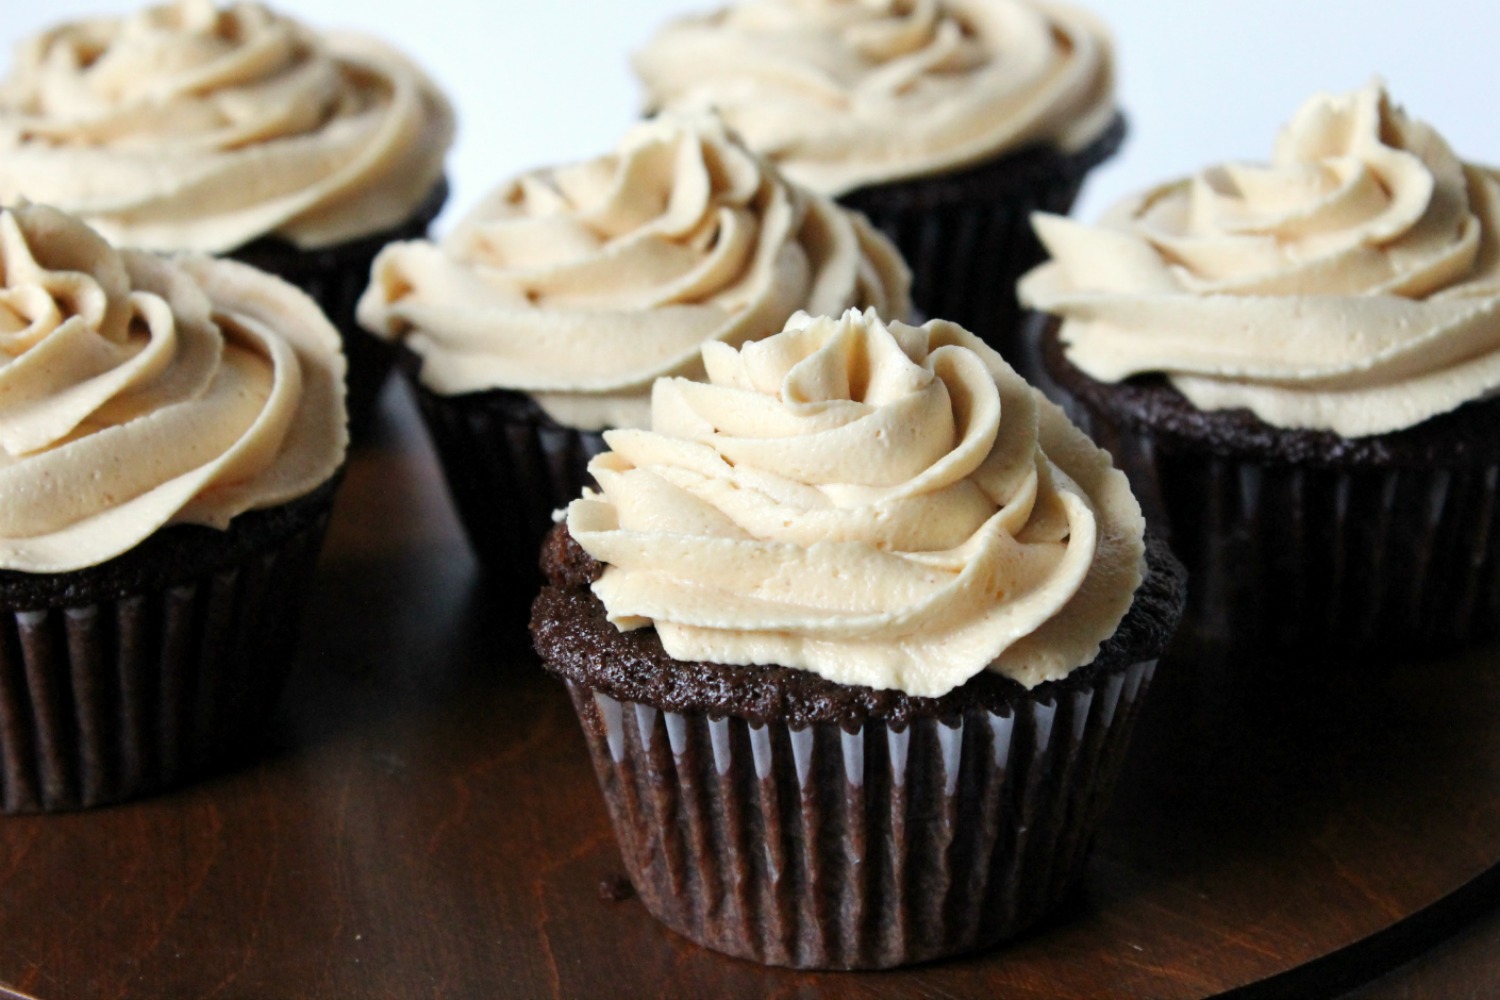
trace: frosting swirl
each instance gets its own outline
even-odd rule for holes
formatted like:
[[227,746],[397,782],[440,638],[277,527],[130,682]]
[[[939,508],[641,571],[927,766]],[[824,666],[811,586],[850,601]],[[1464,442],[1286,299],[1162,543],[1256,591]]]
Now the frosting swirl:
[[361,323],[379,336],[399,337],[423,359],[422,382],[444,395],[501,388],[526,391],[557,421],[582,429],[646,424],[651,382],[664,375],[702,378],[701,345],[708,341],[733,345],[772,334],[798,309],[820,314],[870,306],[888,315],[907,315],[909,276],[896,250],[864,218],[790,185],[713,119],[666,117],[634,126],[613,154],[576,165],[540,170],[509,181],[480,203],[440,245],[419,241],[389,246],[377,258],[358,312]]
[[713,13],[682,18],[666,26],[633,60],[653,108],[700,110],[712,108],[795,181],[835,196],[863,186],[960,168],[1029,145],[1046,143],[1072,152],[1103,132],[1114,114],[1113,61],[1108,32],[1094,17],[1070,7],[1024,0],[749,0]]
[[1071,361],[1095,379],[1112,382],[1142,372],[1163,372],[1194,405],[1206,410],[1245,407],[1274,427],[1326,429],[1351,438],[1403,429],[1497,391],[1500,377],[1500,174],[1461,162],[1430,126],[1407,116],[1375,83],[1349,96],[1317,96],[1301,109],[1280,137],[1269,166],[1221,165],[1123,201],[1092,229],[1059,217],[1037,216],[1034,226],[1054,258],[1022,279],[1022,301],[1064,317],[1061,333]]
[[223,527],[244,510],[273,506],[306,494],[335,474],[344,454],[343,361],[338,337],[311,299],[290,286],[243,264],[197,257],[167,259],[139,251],[116,251],[83,223],[49,207],[26,205],[0,213],[0,496],[0,569],[60,573],[96,564],[128,550],[165,524],[176,522]]
[[567,526],[575,539],[607,567],[593,588],[617,627],[655,625],[667,653],[680,660],[791,666],[840,682],[938,696],[989,667],[1030,687],[1091,661],[1127,610],[1141,578],[1143,523],[1138,505],[1109,459],[975,336],[944,320],[913,327],[851,310],[839,318],[794,316],[781,334],[744,346],[704,345],[708,384],[665,378],[654,389],[652,429],[606,432],[609,447],[589,465],[601,489],[569,505]]
[[228,251],[269,233],[307,249],[329,245],[396,225],[410,215],[441,178],[443,156],[453,137],[453,112],[431,82],[401,55],[370,39],[340,33],[323,36],[254,2],[218,8],[210,0],[179,0],[120,18],[91,19],[60,25],[22,44],[0,92],[0,202],[24,197],[75,213],[113,242],[161,250]]

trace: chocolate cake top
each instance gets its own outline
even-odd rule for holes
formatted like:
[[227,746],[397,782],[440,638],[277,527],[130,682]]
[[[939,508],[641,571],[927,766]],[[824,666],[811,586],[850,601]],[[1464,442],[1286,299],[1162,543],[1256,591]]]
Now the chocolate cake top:
[[531,628],[535,646],[547,670],[621,700],[649,704],[668,711],[703,711],[715,716],[736,716],[757,724],[778,720],[799,728],[818,721],[837,721],[851,731],[873,717],[900,728],[916,717],[954,718],[973,707],[1002,713],[1027,700],[1044,700],[1095,684],[1100,676],[1160,656],[1172,633],[1185,600],[1185,572],[1160,539],[1147,538],[1148,573],[1116,633],[1101,646],[1098,658],[1061,679],[1030,689],[988,670],[940,697],[915,697],[896,691],[838,684],[808,672],[781,666],[736,666],[675,660],[665,653],[653,627],[623,633],[606,620],[604,605],[587,589],[604,569],[560,525],[546,538],[540,562],[548,582],[533,604]]

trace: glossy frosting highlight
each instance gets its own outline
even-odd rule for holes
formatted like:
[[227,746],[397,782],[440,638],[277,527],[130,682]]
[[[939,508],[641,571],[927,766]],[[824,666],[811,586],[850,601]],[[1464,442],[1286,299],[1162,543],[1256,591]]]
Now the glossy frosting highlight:
[[775,336],[739,348],[712,343],[703,347],[708,383],[666,378],[655,386],[651,429],[606,432],[609,449],[589,465],[601,488],[568,507],[568,529],[607,568],[593,589],[619,628],[655,626],[668,653],[678,660],[791,666],[834,681],[939,696],[988,667],[1031,687],[1091,661],[1127,610],[1142,574],[1143,520],[1123,477],[1100,451],[981,341],[954,324],[934,320],[918,328],[852,310],[838,318],[797,315]]
[[633,60],[652,109],[715,110],[757,150],[768,156],[793,180],[834,196],[867,185],[952,170],[1038,143],[1073,151],[1101,133],[1115,114],[1112,52],[1108,32],[1095,18],[1073,7],[1028,0],[749,0],[706,14],[682,18],[663,28]]
[[117,251],[83,223],[54,209],[28,205],[0,213],[0,496],[0,569],[55,573],[91,566],[126,551],[168,523],[194,523],[222,528],[244,510],[274,506],[306,494],[329,479],[342,463],[346,442],[342,356],[337,335],[313,302],[295,288],[242,264],[199,257],[163,258],[141,251]]
[[909,276],[894,247],[862,217],[791,185],[714,119],[668,117],[636,125],[614,153],[584,163],[536,171],[504,184],[478,205],[441,244],[419,241],[388,246],[375,261],[371,283],[359,305],[360,322],[378,335],[400,339],[422,358],[421,381],[436,392],[449,395],[504,387],[529,393],[555,420],[584,430],[646,424],[651,383],[660,376],[703,377],[700,347],[708,341],[736,345],[774,333],[798,309],[821,314],[868,306],[895,317],[907,315]]
[[1071,362],[1096,379],[1113,382],[1143,372],[1163,372],[1192,403],[1205,410],[1245,407],[1274,427],[1326,429],[1351,438],[1399,430],[1497,391],[1500,374],[1500,174],[1460,160],[1433,129],[1403,112],[1377,82],[1351,95],[1315,97],[1301,109],[1279,138],[1269,165],[1224,164],[1125,200],[1093,228],[1058,217],[1039,216],[1034,224],[1054,259],[1023,278],[1019,293],[1028,304],[1063,316],[1061,332]]
[[270,233],[305,248],[326,246],[394,226],[411,215],[439,181],[454,128],[451,108],[429,79],[397,52],[374,40],[349,34],[320,34],[255,2],[218,7],[208,0],[181,0],[117,18],[97,18],[62,24],[20,45],[0,92],[0,203],[23,197],[75,213],[116,244],[163,250],[228,251]]

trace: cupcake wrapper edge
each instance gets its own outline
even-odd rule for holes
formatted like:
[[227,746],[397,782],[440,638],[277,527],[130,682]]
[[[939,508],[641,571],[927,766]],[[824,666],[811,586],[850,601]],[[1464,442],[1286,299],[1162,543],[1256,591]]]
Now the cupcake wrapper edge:
[[1125,752],[1137,709],[1156,665],[1149,660],[1103,674],[1096,685],[1024,703],[1003,714],[974,708],[953,719],[921,718],[900,729],[874,719],[851,731],[827,721],[801,729],[622,702],[571,680],[568,685],[587,739],[629,875],[647,908],[667,926],[710,948],[769,964],[808,968],[883,968],[983,948],[1026,928],[1056,906],[1077,882]]

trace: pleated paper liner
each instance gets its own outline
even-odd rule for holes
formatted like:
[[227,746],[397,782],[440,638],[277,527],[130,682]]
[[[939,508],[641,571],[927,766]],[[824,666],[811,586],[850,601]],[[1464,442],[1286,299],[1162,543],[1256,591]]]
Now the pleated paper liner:
[[[411,379],[425,423],[436,450],[453,504],[479,562],[491,576],[515,577],[528,602],[541,580],[536,565],[542,538],[553,525],[552,513],[580,496],[584,486],[593,484],[587,472],[588,460],[605,449],[602,432],[577,430],[557,423],[525,394],[501,389],[451,396],[440,395],[422,386],[414,374]],[[408,354],[403,360],[415,372],[421,363]]]
[[1152,572],[1126,619],[1092,665],[1030,691],[993,675],[983,675],[938,700],[843,686],[785,668],[681,664],[667,657],[651,629],[618,633],[583,584],[590,567],[554,535],[545,555],[551,580],[533,607],[533,636],[545,667],[568,681],[630,878],[647,909],[670,928],[707,947],[760,962],[804,968],[883,968],[985,948],[1024,929],[1057,907],[1081,877],[1144,694],[1182,606],[1182,571],[1161,546],[1152,545]]
[[341,335],[349,367],[346,379],[351,438],[361,441],[368,431],[380,393],[396,359],[396,347],[360,328],[355,318],[355,306],[370,281],[371,266],[376,255],[387,243],[424,238],[446,201],[449,189],[445,179],[438,184],[408,220],[395,227],[328,247],[305,250],[277,237],[262,237],[225,255],[280,277],[303,290],[316,301]]
[[861,211],[893,240],[913,272],[912,300],[922,319],[941,318],[957,322],[985,340],[1025,375],[1018,330],[1021,313],[1013,288],[1021,275],[1043,261],[1045,254],[1029,223],[1032,212],[1068,213],[1088,173],[1118,150],[1126,133],[1125,119],[1118,114],[1107,130],[1087,146],[1071,154],[1038,146],[1018,151],[961,171],[861,188],[839,198],[841,205]]
[[1376,658],[1429,655],[1481,642],[1500,630],[1500,401],[1475,402],[1406,431],[1348,440],[1329,433],[1270,428],[1244,410],[1203,413],[1158,378],[1112,386],[1093,381],[1066,361],[1053,327],[1047,328],[1041,347],[1050,388],[1074,420],[1111,452],[1189,572],[1191,583],[1184,633],[1203,644],[1244,650],[1357,651]]
[[1154,664],[1148,661],[1112,673],[1103,685],[1032,702],[1004,714],[971,710],[953,720],[918,719],[899,730],[876,719],[851,731],[826,721],[801,729],[700,713],[663,712],[569,683],[630,877],[647,909],[670,928],[707,947],[764,963],[805,968],[884,968],[988,947],[1028,927],[1056,906],[1077,883]]
[[9,813],[76,809],[122,801],[185,783],[253,754],[290,666],[304,595],[327,526],[335,485],[332,481],[309,496],[269,510],[240,515],[226,532],[188,525],[165,528],[132,551],[94,568],[61,574],[0,573],[0,808]]

